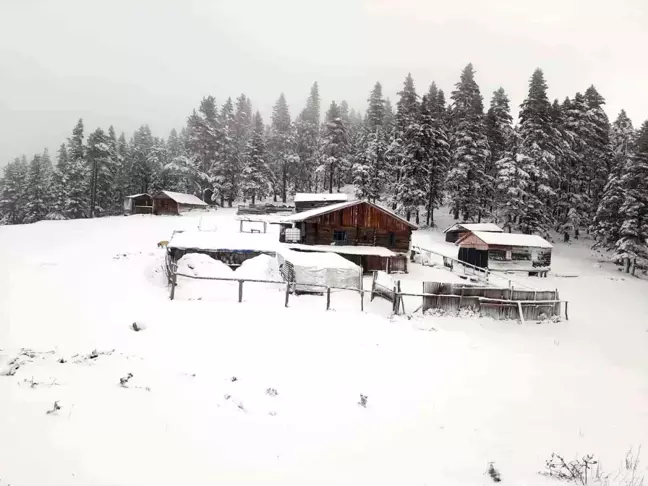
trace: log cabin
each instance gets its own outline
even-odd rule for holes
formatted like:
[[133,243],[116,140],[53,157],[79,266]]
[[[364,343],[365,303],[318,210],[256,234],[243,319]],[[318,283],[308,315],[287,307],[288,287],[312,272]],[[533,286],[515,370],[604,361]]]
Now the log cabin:
[[512,271],[527,272],[531,275],[545,276],[550,269],[553,245],[541,237],[534,235],[473,231],[466,234],[455,243],[459,248],[459,260],[479,267],[497,271]]
[[291,248],[303,251],[324,251],[338,253],[363,268],[365,272],[377,270],[385,270],[389,272],[407,272],[407,254],[410,249],[412,232],[417,226],[395,213],[376,204],[365,201],[358,200],[334,204],[301,212],[281,219],[280,241],[292,245]]

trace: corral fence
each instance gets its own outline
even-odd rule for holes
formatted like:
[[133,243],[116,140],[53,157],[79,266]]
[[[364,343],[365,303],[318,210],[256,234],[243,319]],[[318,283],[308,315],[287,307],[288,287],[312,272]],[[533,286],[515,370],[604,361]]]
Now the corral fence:
[[565,316],[568,320],[568,302],[560,300],[558,290],[547,290],[543,291],[531,290],[517,290],[513,288],[502,288],[484,287],[434,282],[423,282],[423,312],[429,309],[441,309],[448,312],[458,312],[462,309],[470,309],[480,313],[480,315],[497,319],[519,319],[522,323],[526,320],[539,320],[556,316],[560,317],[562,308],[561,303],[565,303]]
[[365,293],[369,293],[371,302],[376,297],[381,297],[392,303],[392,312],[397,315],[405,312],[403,297],[422,297],[420,309],[424,312],[430,309],[442,309],[449,312],[458,312],[462,309],[472,309],[481,315],[499,319],[519,319],[522,323],[528,320],[540,320],[545,317],[561,316],[561,304],[564,303],[565,317],[568,321],[568,302],[559,299],[558,290],[550,291],[534,291],[472,286],[434,282],[423,282],[422,293],[402,292],[400,281],[382,271],[374,272],[371,289],[363,290],[361,282],[359,287],[342,287],[308,283],[304,284],[295,281],[218,277],[203,277],[179,273],[176,262],[167,262],[166,269],[170,285],[170,299],[174,300],[178,277],[201,280],[238,282],[238,303],[243,301],[245,283],[279,284],[285,286],[285,307],[289,306],[290,296],[300,284],[312,288],[322,288],[322,294],[326,295],[326,311],[331,309],[331,291],[344,290],[358,293],[360,302],[360,310],[364,312],[364,301]]
[[259,215],[280,213],[291,212],[294,210],[294,206],[290,205],[275,205],[271,204],[253,205],[238,205],[237,210],[237,215]]

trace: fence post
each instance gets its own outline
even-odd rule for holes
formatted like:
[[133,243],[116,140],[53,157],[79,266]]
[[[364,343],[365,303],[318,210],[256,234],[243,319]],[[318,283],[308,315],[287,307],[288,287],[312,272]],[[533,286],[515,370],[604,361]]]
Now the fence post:
[[363,279],[361,274],[360,283],[360,290],[361,304],[360,302],[361,311],[364,311],[364,298]]
[[326,294],[326,310],[330,310],[331,291],[330,287],[327,287]]
[[371,294],[370,301],[373,301],[374,299],[374,295],[376,283],[377,273],[376,271],[373,271],[373,277],[372,281]]
[[243,285],[244,281],[243,280],[239,280],[238,293],[238,302],[241,303],[243,298]]
[[397,288],[396,284],[394,284],[393,289],[393,297],[392,308],[392,312],[397,315],[398,313],[398,297]]
[[565,301],[565,316],[566,320],[569,320],[568,313],[568,301]]
[[177,281],[177,268],[173,268],[176,266],[172,264],[173,271],[171,285],[170,300],[174,300],[176,283]]
[[518,304],[518,308],[520,320],[520,324],[524,324],[525,322],[522,305],[520,301],[518,301],[517,304]]
[[243,220],[240,220],[240,231],[242,234],[243,230]]
[[290,285],[292,284],[289,282],[288,281],[286,285],[285,302],[285,307],[288,307],[289,303]]

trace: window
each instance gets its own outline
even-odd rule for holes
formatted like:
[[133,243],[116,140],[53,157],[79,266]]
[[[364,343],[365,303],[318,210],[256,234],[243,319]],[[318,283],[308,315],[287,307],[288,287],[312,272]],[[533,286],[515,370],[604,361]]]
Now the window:
[[396,236],[394,232],[390,232],[389,235],[389,245],[393,247],[394,246],[396,245]]
[[334,231],[333,234],[333,241],[337,244],[346,244],[347,242],[347,232],[345,231]]

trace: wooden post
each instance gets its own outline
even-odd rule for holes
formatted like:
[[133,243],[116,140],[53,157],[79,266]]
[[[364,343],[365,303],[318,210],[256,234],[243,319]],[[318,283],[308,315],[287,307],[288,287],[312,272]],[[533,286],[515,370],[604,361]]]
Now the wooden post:
[[330,287],[327,287],[326,294],[326,310],[330,310],[331,291]]
[[362,274],[361,272],[360,281],[360,290],[361,304],[360,302],[361,311],[364,311],[364,298],[363,283],[363,279]]
[[242,234],[243,230],[243,220],[240,220],[240,231]]
[[285,307],[288,307],[289,303],[289,298],[291,282],[287,282],[286,286],[285,301]]
[[375,288],[376,286],[377,272],[375,271],[373,271],[373,275],[371,291],[370,301],[373,301],[374,299]]
[[268,233],[267,232],[267,222],[265,221],[263,222],[264,234]]
[[393,289],[393,296],[394,296],[392,304],[392,310],[394,314],[398,314],[398,297],[397,288],[396,284],[394,284]]
[[401,281],[399,280],[397,284],[398,285],[399,299],[399,303],[402,308],[403,314],[405,314],[405,311],[404,302],[402,298],[402,295],[400,295],[401,291]]
[[173,271],[171,285],[170,300],[174,300],[176,283],[177,283],[177,269],[173,263],[172,265]]
[[238,293],[238,302],[241,303],[243,298],[243,285],[244,281],[243,280],[239,280]]
[[565,316],[566,320],[569,320],[568,311],[568,301],[565,301]]
[[523,313],[522,305],[520,301],[517,302],[518,306],[518,312],[519,310],[520,323],[522,324],[526,323],[525,322],[524,318]]

